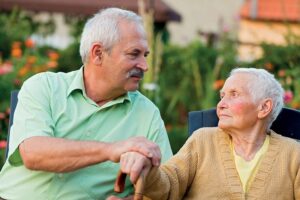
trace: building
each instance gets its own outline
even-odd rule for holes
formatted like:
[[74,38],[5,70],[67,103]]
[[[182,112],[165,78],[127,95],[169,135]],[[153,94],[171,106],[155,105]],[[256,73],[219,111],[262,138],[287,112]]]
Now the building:
[[[64,17],[65,15],[74,16],[89,16],[95,13],[99,10],[104,8],[113,7],[117,7],[126,9],[138,12],[138,0],[122,1],[124,0],[83,0],[85,1],[77,0],[9,0],[1,0],[0,11],[9,11],[16,7],[35,13],[34,18],[42,21],[46,21],[52,18],[55,22],[56,28],[54,33],[46,37],[44,37],[37,35],[33,35],[34,39],[40,43],[46,43],[58,48],[64,48],[71,43],[73,38],[70,37],[68,24],[65,22]],[[145,5],[146,9],[153,8],[154,12],[154,21],[156,25],[159,25],[159,27],[164,27],[168,21],[173,21],[177,22],[181,20],[180,15],[174,10],[161,0],[146,0]]]
[[179,0],[163,0],[178,12],[181,16],[182,20],[178,23],[171,22],[167,24],[168,29],[171,35],[171,42],[176,44],[185,45],[190,42],[194,40],[199,40],[203,39],[205,41],[207,36],[216,36],[216,37],[224,31],[236,32],[238,27],[239,17],[239,11],[241,7],[244,0],[185,0],[187,1]]
[[287,45],[287,37],[291,36],[296,35],[300,36],[300,0],[247,0],[243,5],[240,11],[240,16],[241,16],[238,34],[239,48],[238,50],[240,59],[244,61],[250,61],[257,58],[261,57],[263,55],[260,46],[261,43],[269,43],[279,45]]

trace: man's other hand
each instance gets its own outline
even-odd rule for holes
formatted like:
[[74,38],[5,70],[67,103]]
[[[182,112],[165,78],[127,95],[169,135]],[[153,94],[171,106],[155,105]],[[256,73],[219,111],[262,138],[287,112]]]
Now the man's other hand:
[[114,162],[119,162],[120,160],[121,155],[127,152],[137,152],[143,155],[151,160],[153,166],[159,166],[161,161],[161,153],[158,145],[153,142],[148,140],[144,137],[134,137],[127,140],[117,142],[109,144],[108,152],[110,160]]

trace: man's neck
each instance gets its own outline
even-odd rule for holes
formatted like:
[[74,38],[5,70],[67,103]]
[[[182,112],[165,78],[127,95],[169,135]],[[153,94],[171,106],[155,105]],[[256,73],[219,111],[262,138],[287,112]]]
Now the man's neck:
[[125,94],[126,92],[118,90],[114,90],[109,83],[108,83],[98,75],[96,73],[89,71],[85,66],[83,77],[84,85],[87,96],[100,106],[102,105]]

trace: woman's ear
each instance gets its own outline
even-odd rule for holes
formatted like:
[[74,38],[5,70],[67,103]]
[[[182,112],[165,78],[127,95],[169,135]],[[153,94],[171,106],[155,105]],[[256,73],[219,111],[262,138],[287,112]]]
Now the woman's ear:
[[258,118],[260,119],[264,118],[269,115],[270,111],[271,112],[273,108],[273,101],[269,98],[265,99],[264,99],[259,106]]
[[96,65],[100,65],[102,64],[103,52],[103,46],[99,43],[94,43],[92,46],[90,53],[91,59],[91,61],[94,62],[92,63]]

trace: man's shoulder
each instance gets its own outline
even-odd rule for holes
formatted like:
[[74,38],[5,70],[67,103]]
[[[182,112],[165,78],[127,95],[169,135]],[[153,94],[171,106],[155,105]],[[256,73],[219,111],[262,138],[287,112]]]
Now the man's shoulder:
[[142,106],[144,110],[145,109],[156,109],[154,110],[158,109],[156,105],[148,98],[141,93],[142,92],[136,91],[130,91],[132,92],[128,92],[129,98],[130,98],[133,105],[136,106]]
[[74,71],[66,73],[62,72],[42,72],[34,75],[28,79],[24,82],[24,85],[29,85],[29,86],[33,85],[43,87],[43,88],[47,86],[49,88],[57,86],[62,87],[70,84],[70,83],[76,75],[76,72],[78,71]]

